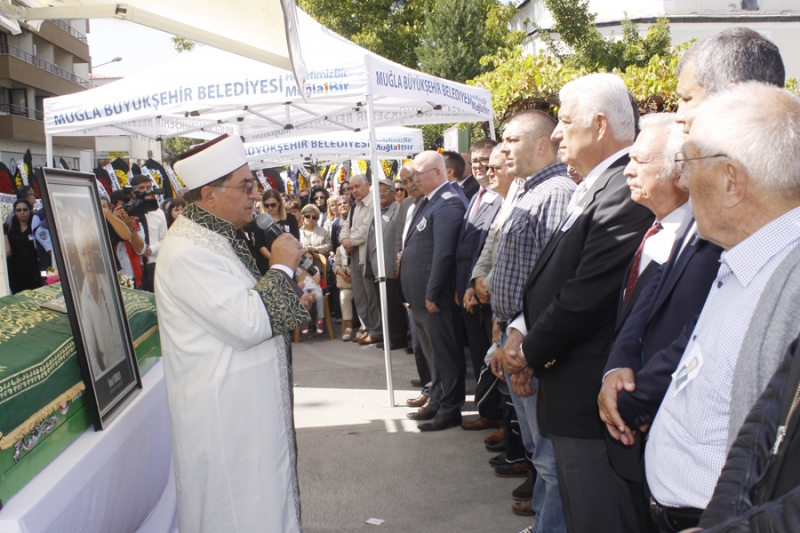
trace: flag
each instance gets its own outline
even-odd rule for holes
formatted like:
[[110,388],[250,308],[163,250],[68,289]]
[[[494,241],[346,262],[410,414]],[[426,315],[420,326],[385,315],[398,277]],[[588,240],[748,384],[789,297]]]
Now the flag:
[[95,174],[99,189],[103,192],[105,192],[106,196],[110,199],[111,193],[114,189],[113,188],[113,182],[111,178],[107,169],[103,167],[99,167],[92,170],[94,174]]
[[13,195],[15,192],[16,186],[15,188],[14,176],[11,171],[4,163],[0,162],[0,194],[6,194]]
[[120,187],[124,187],[129,184],[130,168],[128,164],[120,158],[115,158],[110,164],[115,174]]
[[27,149],[22,160],[17,162],[17,167],[15,175],[15,181],[16,187],[14,189],[29,185],[29,179],[32,169],[32,159],[30,149]]
[[133,175],[138,175],[143,173],[138,165],[139,164],[134,163],[131,167],[129,174],[132,178]]
[[62,158],[64,157],[60,157],[59,160],[59,166],[63,169],[70,170],[70,168],[66,161]]
[[149,170],[151,177],[155,180],[157,187],[164,189],[164,198],[175,198],[175,192],[166,170],[163,166],[151,158],[149,158],[143,165],[143,167]]

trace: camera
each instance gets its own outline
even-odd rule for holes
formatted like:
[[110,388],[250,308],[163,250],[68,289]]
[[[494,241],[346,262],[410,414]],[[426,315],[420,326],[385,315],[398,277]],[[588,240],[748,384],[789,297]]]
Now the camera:
[[155,198],[147,199],[148,196],[163,195],[163,189],[155,188],[148,192],[139,191],[129,186],[126,186],[122,189],[131,196],[131,203],[123,207],[129,216],[134,216],[141,219],[147,213],[159,209],[158,202]]

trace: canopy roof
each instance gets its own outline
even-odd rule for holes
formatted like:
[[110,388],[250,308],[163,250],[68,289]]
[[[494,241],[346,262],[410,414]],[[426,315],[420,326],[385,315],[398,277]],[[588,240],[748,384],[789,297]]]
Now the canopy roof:
[[42,20],[63,19],[87,19],[110,18],[132,22],[186,38],[291,71],[293,67],[299,79],[305,80],[305,68],[300,54],[297,30],[296,7],[294,0],[130,0],[121,3],[105,0],[20,0],[23,6],[15,6],[8,2],[0,2],[0,24],[15,34],[22,32],[19,23],[23,22],[38,30]]
[[209,47],[203,47],[130,77],[87,91],[44,100],[45,134],[52,136],[86,136],[138,134],[153,137],[181,136],[207,138],[224,132],[242,135],[246,141],[345,129],[357,132],[368,128],[366,94],[374,95],[376,127],[492,120],[491,99],[489,91],[430,76],[389,61],[360,47],[325,28],[297,9],[299,36],[307,70],[304,99],[292,72]]
[[[246,143],[245,148],[252,168],[262,168],[314,162],[337,162],[349,159],[361,158],[367,159],[372,151],[368,131],[354,133],[344,130],[338,132],[332,132],[272,140],[265,140]],[[414,128],[395,127],[377,129],[376,133],[377,139],[376,150],[380,159],[394,159],[407,158],[424,150],[422,130]]]

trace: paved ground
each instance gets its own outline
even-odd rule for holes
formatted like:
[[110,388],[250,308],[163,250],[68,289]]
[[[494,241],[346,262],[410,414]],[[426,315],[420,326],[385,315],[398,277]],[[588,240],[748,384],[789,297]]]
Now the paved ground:
[[[298,438],[300,483],[305,533],[395,532],[490,533],[516,533],[528,525],[531,520],[512,515],[510,492],[524,480],[496,478],[487,462],[493,455],[485,450],[482,441],[492,431],[468,432],[456,428],[434,433],[420,433],[406,415],[411,409],[404,407],[390,407],[386,386],[383,352],[373,347],[361,347],[353,343],[317,338],[294,344],[295,414]],[[413,357],[400,350],[392,352],[395,403],[400,406],[419,393],[410,387],[409,380],[417,377]],[[471,419],[475,415],[471,395],[464,409],[465,419]],[[386,520],[379,526],[365,524],[370,517]],[[468,394],[472,393],[475,381],[468,375]]]

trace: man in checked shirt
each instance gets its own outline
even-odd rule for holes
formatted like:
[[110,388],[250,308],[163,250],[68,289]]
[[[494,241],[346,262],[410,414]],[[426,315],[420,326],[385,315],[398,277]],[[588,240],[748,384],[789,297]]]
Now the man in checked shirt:
[[[574,182],[568,177],[566,165],[557,161],[557,145],[550,137],[556,125],[545,112],[531,110],[521,112],[510,118],[505,126],[502,151],[505,155],[509,171],[514,175],[527,177],[524,186],[520,188],[516,206],[503,227],[500,237],[495,264],[492,273],[491,303],[493,312],[500,321],[500,348],[506,343],[506,323],[521,313],[524,285],[545,245],[556,230],[567,212],[567,206],[576,187]],[[553,467],[538,470],[530,509],[535,512],[535,531],[566,532],[552,447],[549,440],[539,432],[536,422],[536,395],[524,398],[511,393],[518,416],[524,445],[536,463],[538,457],[550,457]],[[501,370],[495,373],[500,379],[505,379]],[[518,349],[519,341],[513,348]]]

